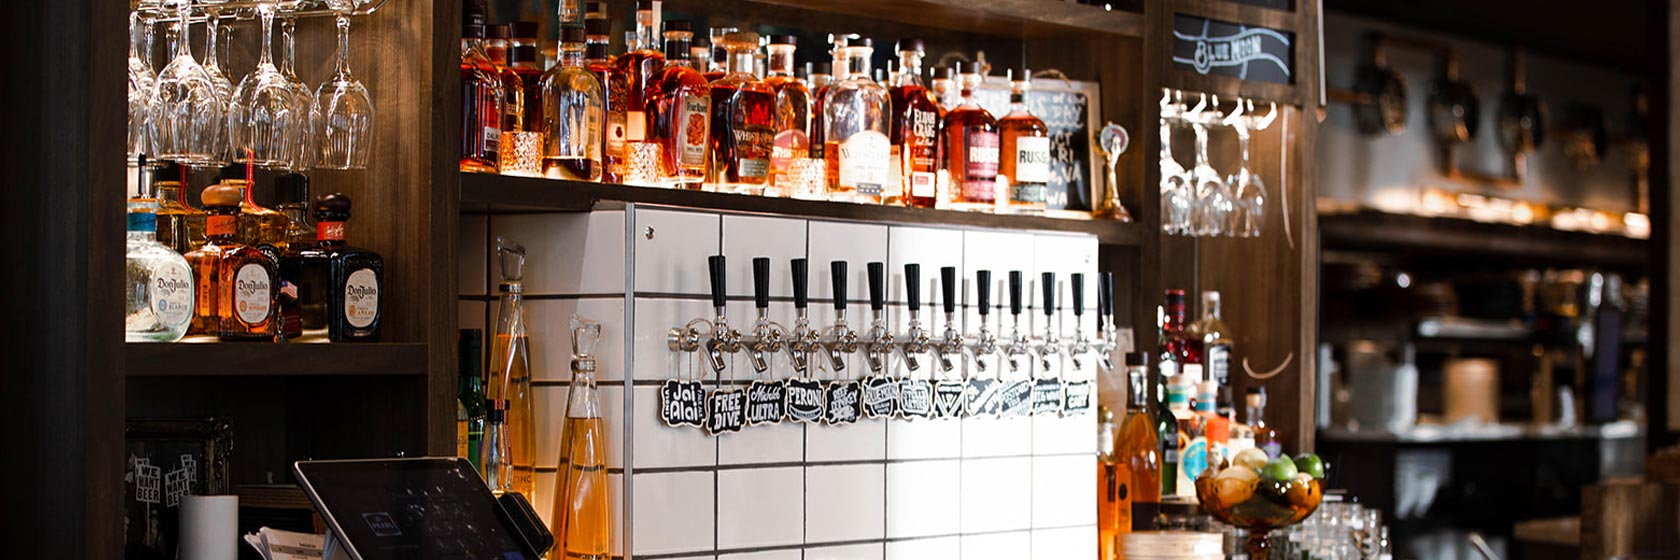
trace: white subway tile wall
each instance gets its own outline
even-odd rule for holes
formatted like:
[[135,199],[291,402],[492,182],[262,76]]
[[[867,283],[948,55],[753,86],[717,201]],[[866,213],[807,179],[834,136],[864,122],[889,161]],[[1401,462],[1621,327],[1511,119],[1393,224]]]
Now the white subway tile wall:
[[[756,321],[750,264],[752,257],[771,257],[770,319],[790,329],[794,324],[789,259],[809,258],[812,323],[820,328],[834,322],[829,262],[848,260],[848,324],[859,331],[869,328],[867,262],[888,263],[887,324],[898,334],[907,327],[903,264],[921,264],[922,326],[937,338],[944,329],[939,267],[956,266],[962,279],[957,320],[965,335],[978,330],[974,271],[993,271],[991,330],[1006,342],[1014,327],[1008,315],[1007,271],[1020,269],[1024,274],[1022,328],[1030,336],[1041,333],[1040,272],[1057,274],[1056,327],[1062,336],[1073,336],[1069,274],[1086,272],[1084,332],[1094,335],[1097,242],[1084,236],[895,226],[631,207],[627,210],[575,213],[475,215],[461,217],[460,322],[463,328],[494,329],[499,268],[493,246],[497,235],[527,246],[526,310],[537,389],[538,445],[537,511],[547,519],[552,507],[560,428],[569,387],[569,317],[576,312],[602,322],[604,335],[596,350],[614,496],[615,554],[626,558],[744,560],[1066,559],[1094,556],[1095,509],[1091,499],[1095,426],[1093,416],[944,420],[863,420],[845,427],[786,423],[713,438],[693,428],[668,428],[658,419],[658,383],[674,376],[702,379],[708,388],[789,375],[787,355],[772,356],[769,374],[758,374],[744,355],[731,356],[723,373],[712,372],[699,357],[670,352],[666,333],[694,318],[712,319],[706,256],[722,253],[727,256],[727,313],[732,328],[750,333]],[[1095,379],[1094,359],[1077,368],[1062,358],[1047,372],[1031,357],[1017,370],[966,370],[968,374],[1018,378],[1052,375],[1073,379]],[[817,378],[866,376],[866,360],[854,354],[841,374],[818,369]],[[933,375],[933,360],[921,355],[916,378]],[[892,372],[909,372],[900,360]]]

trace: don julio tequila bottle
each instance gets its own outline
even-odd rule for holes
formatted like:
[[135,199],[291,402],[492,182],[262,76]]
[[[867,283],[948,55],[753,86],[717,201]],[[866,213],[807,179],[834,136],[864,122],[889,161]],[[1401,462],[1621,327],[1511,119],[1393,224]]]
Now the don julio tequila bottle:
[[543,128],[545,132],[543,147],[543,172],[546,177],[599,182],[602,176],[602,124],[605,116],[604,93],[600,80],[584,64],[585,32],[584,28],[567,26],[561,29],[559,47],[559,62],[541,76]]
[[[155,239],[156,204],[148,197],[129,201],[126,250],[125,317],[125,340],[129,342],[173,342],[185,335],[193,318],[194,300],[194,284],[191,270],[183,257]],[[143,154],[140,168],[145,169]]]
[[847,63],[844,78],[834,84],[827,93],[823,113],[825,141],[824,155],[830,175],[828,180],[831,199],[867,203],[880,203],[889,178],[891,101],[885,87],[871,79],[872,40],[865,38],[848,38],[845,46]]
[[281,261],[286,279],[298,286],[306,335],[324,333],[332,342],[365,341],[377,340],[380,331],[383,260],[377,253],[351,247],[347,243],[348,222],[351,215],[351,200],[343,194],[333,193],[318,198],[312,208],[317,227],[317,244],[291,253]]

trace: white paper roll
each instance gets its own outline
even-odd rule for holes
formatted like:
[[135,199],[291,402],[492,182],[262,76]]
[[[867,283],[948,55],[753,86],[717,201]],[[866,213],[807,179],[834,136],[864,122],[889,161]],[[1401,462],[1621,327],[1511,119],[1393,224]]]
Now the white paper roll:
[[185,496],[181,502],[179,548],[178,560],[235,560],[237,556],[238,530],[238,496],[227,495],[223,496]]

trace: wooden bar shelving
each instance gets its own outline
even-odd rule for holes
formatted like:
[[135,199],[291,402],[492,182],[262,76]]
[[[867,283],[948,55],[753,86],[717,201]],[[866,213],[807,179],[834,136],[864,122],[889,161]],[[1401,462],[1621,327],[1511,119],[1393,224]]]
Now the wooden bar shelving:
[[420,343],[284,343],[274,344],[252,343],[184,343],[175,344],[129,343],[124,345],[122,356],[128,377],[250,376],[345,375],[427,375],[427,345]]

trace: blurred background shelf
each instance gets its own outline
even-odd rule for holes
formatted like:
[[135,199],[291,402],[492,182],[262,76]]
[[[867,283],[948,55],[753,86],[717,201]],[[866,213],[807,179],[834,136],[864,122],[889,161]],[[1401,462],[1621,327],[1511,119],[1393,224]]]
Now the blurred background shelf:
[[1429,259],[1444,257],[1474,258],[1479,257],[1502,257],[1508,262],[1520,261],[1538,264],[1573,265],[1592,265],[1644,269],[1649,261],[1649,245],[1647,241],[1619,235],[1564,231],[1544,226],[1525,226],[1478,222],[1462,219],[1413,216],[1370,211],[1321,215],[1318,220],[1324,249],[1331,251],[1383,252],[1399,256]]

